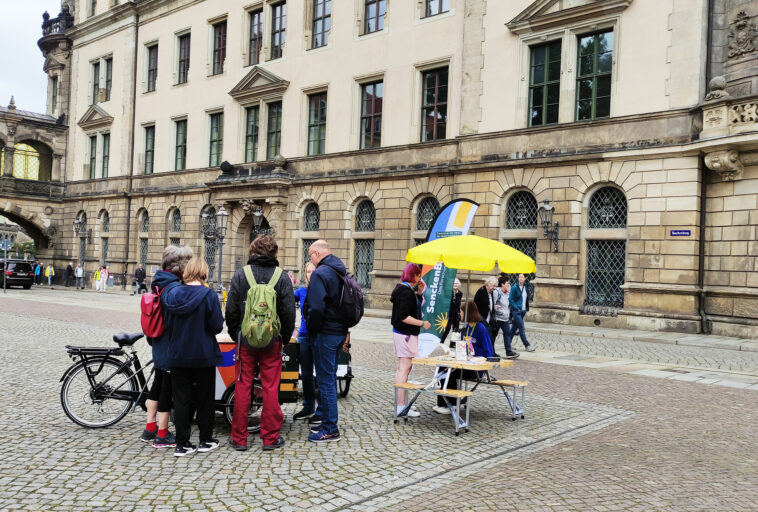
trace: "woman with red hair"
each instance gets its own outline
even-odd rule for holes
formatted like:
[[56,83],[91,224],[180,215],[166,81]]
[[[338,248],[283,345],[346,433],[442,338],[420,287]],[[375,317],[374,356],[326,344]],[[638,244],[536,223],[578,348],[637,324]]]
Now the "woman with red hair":
[[[412,359],[418,356],[418,335],[422,326],[427,330],[430,326],[430,322],[422,320],[421,310],[418,295],[423,292],[424,283],[419,280],[421,273],[421,267],[415,264],[408,264],[403,271],[400,281],[392,292],[390,300],[393,304],[391,320],[393,328],[394,348],[398,361],[395,384],[406,383],[412,367]],[[405,390],[399,388],[397,410],[398,414],[406,408],[406,395]],[[410,417],[416,417],[420,414],[412,408],[406,414]]]

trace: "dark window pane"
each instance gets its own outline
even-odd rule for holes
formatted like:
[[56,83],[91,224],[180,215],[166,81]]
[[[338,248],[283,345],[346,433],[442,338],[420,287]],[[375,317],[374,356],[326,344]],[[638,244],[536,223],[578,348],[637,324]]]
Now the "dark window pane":
[[587,76],[593,74],[594,59],[594,55],[586,55],[580,57],[579,68],[579,76]]
[[611,75],[605,76],[599,76],[597,79],[597,97],[606,96],[610,96],[611,92]]
[[610,73],[612,69],[612,53],[608,52],[609,53],[604,53],[598,56],[598,73]]
[[578,82],[579,87],[578,90],[578,97],[582,100],[587,99],[591,100],[593,95],[593,84],[592,79],[583,79]]
[[542,111],[543,113],[542,106],[534,106],[530,111],[530,126],[538,126],[543,124]]
[[595,118],[607,117],[611,116],[610,115],[610,97],[598,97],[597,100]]
[[577,119],[581,120],[592,119],[592,100],[579,100],[577,106]]
[[558,83],[548,85],[546,88],[547,90],[547,104],[556,104],[559,102],[560,86]]
[[541,87],[536,87],[531,90],[532,94],[532,105],[541,107],[543,104],[544,97],[543,95],[545,90]]
[[552,123],[558,123],[558,118],[559,106],[556,102],[556,104],[550,104],[546,107],[545,122],[549,124]]
[[547,81],[556,81],[560,80],[560,73],[561,65],[560,61],[552,61],[548,66],[548,72]]

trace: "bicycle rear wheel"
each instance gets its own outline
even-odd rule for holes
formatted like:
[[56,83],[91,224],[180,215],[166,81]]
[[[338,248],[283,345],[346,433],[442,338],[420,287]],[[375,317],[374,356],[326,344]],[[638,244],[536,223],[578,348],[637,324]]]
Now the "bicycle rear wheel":
[[[256,433],[260,431],[260,413],[262,406],[262,388],[260,384],[256,379],[253,386],[248,419],[248,433]],[[234,388],[228,393],[224,408],[224,416],[228,424],[231,425],[233,420],[234,400],[235,390]]]
[[137,387],[133,372],[128,368],[124,368],[119,372],[120,363],[112,359],[97,358],[88,360],[86,364],[91,373],[99,372],[94,376],[95,386],[91,386],[87,374],[84,361],[77,362],[68,373],[61,388],[61,403],[65,413],[71,420],[80,425],[89,428],[101,428],[110,426],[118,422],[128,413],[134,401],[124,398],[115,398],[109,395],[115,391],[122,392],[137,392]]

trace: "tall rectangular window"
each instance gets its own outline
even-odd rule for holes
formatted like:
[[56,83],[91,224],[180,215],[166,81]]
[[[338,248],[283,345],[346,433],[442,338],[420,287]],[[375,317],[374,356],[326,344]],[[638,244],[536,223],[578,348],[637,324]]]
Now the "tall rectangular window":
[[54,114],[57,108],[58,98],[58,76],[51,78],[51,113]]
[[89,8],[90,6],[89,12],[89,16],[94,16],[96,11],[97,0],[91,0],[90,3]]
[[421,139],[422,142],[442,139],[446,138],[447,107],[448,89],[448,68],[444,67],[423,73],[422,86]]
[[583,120],[610,117],[611,81],[613,54],[613,31],[587,35],[578,37],[578,50],[576,108],[576,120]]
[[220,74],[224,72],[224,64],[226,56],[227,21],[223,21],[213,25],[213,43],[212,66],[212,74],[215,75]]
[[97,157],[97,136],[90,136],[89,139],[90,144],[89,157],[89,178],[94,180],[96,175]]
[[155,126],[147,126],[145,129],[145,159],[144,174],[152,174],[154,171],[154,161],[155,139]]
[[272,6],[271,42],[271,54],[270,59],[282,58],[285,39],[286,17],[286,2],[283,2]]
[[155,91],[156,85],[158,67],[158,45],[153,45],[147,48],[147,78],[146,91],[149,92]]
[[112,82],[113,62],[113,58],[109,58],[105,60],[105,101],[110,101],[111,97]]
[[258,148],[259,124],[259,106],[246,108],[246,131],[245,154],[245,162],[253,162],[257,160]]
[[537,126],[547,124],[558,123],[560,87],[561,50],[561,40],[556,41],[530,48],[530,75],[529,98],[529,126]]
[[96,104],[98,101],[100,80],[100,65],[99,61],[92,63],[92,97],[91,104]]
[[328,35],[331,24],[331,0],[313,0],[312,40],[312,48],[316,48],[328,45]]
[[249,13],[250,25],[249,56],[248,63],[250,65],[254,65],[260,63],[263,37],[263,10],[256,10]]
[[384,20],[386,12],[386,0],[365,0],[365,9],[364,32],[366,34],[383,30],[384,26]]
[[371,278],[370,274],[373,270],[374,256],[374,239],[359,239],[355,241],[354,268],[356,280],[364,288],[371,288]]
[[280,152],[281,136],[282,102],[268,103],[267,134],[267,160],[271,160]]
[[382,110],[383,96],[383,81],[367,84],[361,86],[361,132],[360,149],[366,149],[380,147],[381,143]]
[[190,33],[179,36],[178,41],[178,65],[177,84],[182,84],[187,82],[188,78],[188,72],[190,64],[190,51],[191,35]]
[[104,134],[102,137],[102,177],[104,178],[108,177],[109,163],[109,154],[110,138],[110,134]]
[[425,16],[427,17],[436,15],[444,13],[449,11],[450,5],[450,0],[425,0]]
[[326,123],[327,105],[327,92],[313,94],[308,96],[309,100],[308,148],[308,155],[319,155],[325,152]]
[[210,138],[209,161],[209,166],[213,167],[220,165],[223,146],[223,113],[221,112],[210,115]]
[[187,134],[187,119],[176,121],[175,165],[175,169],[177,171],[186,169]]

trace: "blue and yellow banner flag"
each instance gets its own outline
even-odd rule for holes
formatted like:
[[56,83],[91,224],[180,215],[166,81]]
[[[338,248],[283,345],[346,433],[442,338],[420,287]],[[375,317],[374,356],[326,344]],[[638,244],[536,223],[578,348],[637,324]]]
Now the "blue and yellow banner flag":
[[[422,328],[419,338],[419,357],[426,357],[439,345],[449,321],[449,313],[453,290],[453,284],[457,273],[456,269],[449,269],[439,261],[435,266],[424,265],[422,269],[422,279],[426,285],[423,295],[422,318],[432,324],[428,330]],[[435,218],[427,234],[426,243],[440,238],[467,235],[479,204],[468,199],[457,199],[444,205]]]

